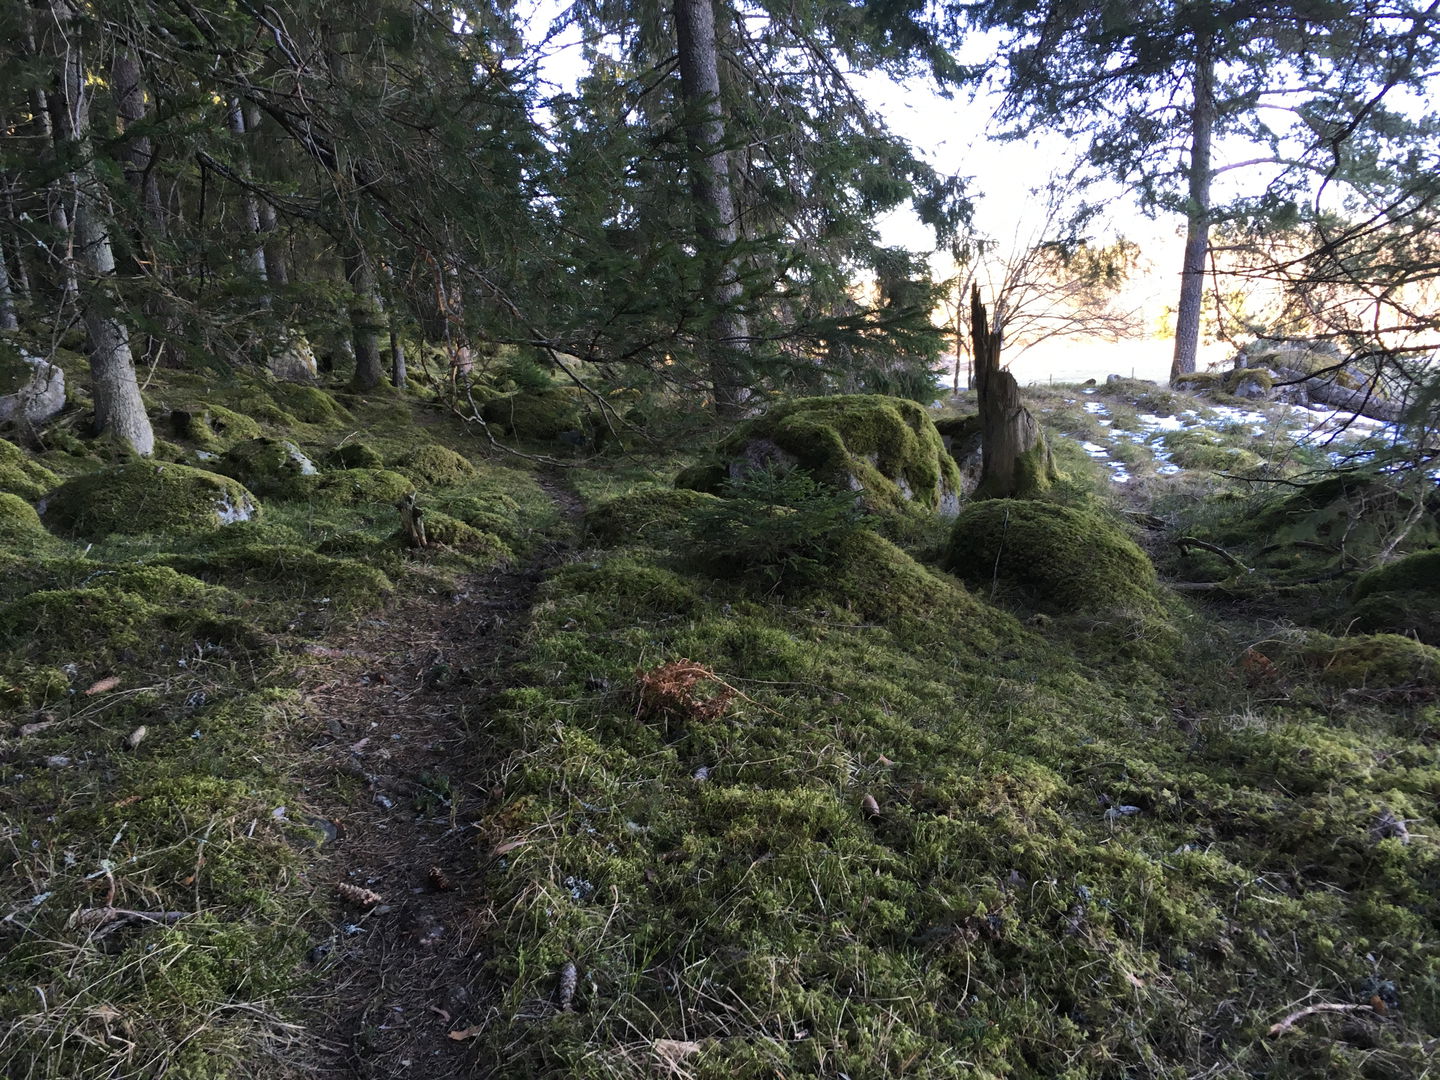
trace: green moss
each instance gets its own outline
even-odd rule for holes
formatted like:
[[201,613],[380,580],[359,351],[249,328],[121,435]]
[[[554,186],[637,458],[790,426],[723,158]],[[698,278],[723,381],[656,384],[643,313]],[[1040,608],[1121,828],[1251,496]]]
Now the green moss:
[[990,592],[998,587],[1018,590],[1027,602],[1045,610],[1064,612],[1095,610],[1123,599],[1153,600],[1156,577],[1154,567],[1140,549],[1115,525],[1095,512],[1041,502],[1020,500],[989,500],[968,505],[955,523],[946,557],[947,566],[973,587]]
[[217,470],[240,481],[262,497],[301,498],[309,493],[316,473],[315,466],[296,444],[287,440],[262,437],[239,442],[226,451],[217,464]]
[[325,461],[330,467],[340,469],[381,469],[384,465],[384,460],[381,454],[364,442],[348,442],[334,448],[326,454]]
[[731,471],[747,472],[769,461],[798,465],[825,484],[862,491],[869,510],[903,512],[913,506],[952,514],[957,509],[961,484],[959,471],[924,408],[913,401],[872,395],[798,399],[779,405],[760,418],[745,423],[719,445],[720,455],[733,463]]
[[38,514],[23,498],[13,494],[5,493],[0,495],[0,540],[9,545],[17,544],[33,537],[47,536]]
[[1359,691],[1382,698],[1433,698],[1440,690],[1440,650],[1408,638],[1393,634],[1376,634],[1366,636],[1339,638],[1315,635],[1305,643],[1300,652],[1301,659],[1323,685],[1339,690]]
[[261,437],[262,431],[259,424],[250,418],[216,404],[207,404],[188,410],[176,410],[171,413],[171,425],[177,436],[208,452],[222,453],[236,442]]
[[729,473],[725,463],[716,461],[707,461],[702,463],[686,467],[677,474],[674,481],[675,488],[717,495],[722,494],[729,479]]
[[229,614],[242,605],[235,595],[163,566],[96,569],[79,588],[42,589],[0,607],[0,638],[15,655],[32,662],[63,662],[81,658],[91,665],[128,653],[151,652],[159,644],[198,636],[202,642],[251,642],[250,630]]
[[[1036,444],[1016,457],[1013,481],[1013,490],[1001,493],[1003,497],[1030,499],[1048,492],[1062,478],[1043,432],[1040,432]],[[986,483],[983,474],[974,496],[981,499],[994,496],[995,490],[993,483]]]
[[355,506],[367,504],[392,504],[413,490],[413,485],[407,477],[385,469],[357,469],[315,476],[306,484],[304,497],[315,503],[334,506]]
[[[460,551],[485,566],[494,566],[509,562],[514,558],[514,552],[495,534],[475,528],[464,522],[443,513],[427,510],[423,518],[427,539],[432,544],[440,544]],[[407,538],[397,529],[393,539],[403,541]]]
[[1267,392],[1273,388],[1274,380],[1270,372],[1262,368],[1241,367],[1233,369],[1224,373],[1222,381],[1223,388],[1227,393],[1236,394],[1243,384],[1248,383],[1255,385],[1263,392]]
[[353,419],[350,413],[329,393],[317,387],[299,383],[283,382],[274,382],[267,387],[269,395],[280,408],[303,423],[325,426],[331,426],[348,422]]
[[619,555],[598,564],[574,564],[559,571],[549,588],[552,593],[563,594],[585,593],[608,597],[631,616],[668,617],[683,616],[699,607],[700,597],[695,584],[676,572],[660,567],[639,556]]
[[228,477],[180,465],[134,462],[79,476],[58,488],[45,501],[42,517],[47,527],[57,533],[95,541],[112,534],[160,533],[181,535],[206,531],[239,520],[246,520],[260,513],[259,503],[245,487]]
[[1224,374],[1220,372],[1202,371],[1178,374],[1172,381],[1172,385],[1175,389],[1190,392],[1201,392],[1221,389],[1224,381]]
[[27,501],[35,502],[62,482],[56,474],[34,461],[20,448],[7,440],[0,439],[0,492],[15,495]]
[[690,516],[696,508],[715,503],[715,496],[684,488],[644,490],[612,498],[595,506],[587,514],[585,524],[589,537],[600,546],[645,545],[659,547],[671,545],[688,533]]
[[159,558],[158,563],[246,593],[287,601],[287,611],[291,603],[311,603],[332,604],[338,611],[374,607],[394,590],[392,583],[383,572],[352,560],[329,557],[292,544],[278,544],[272,536],[265,542],[240,543],[200,555],[172,555]]
[[1186,469],[1216,471],[1253,471],[1262,464],[1260,457],[1251,451],[1227,441],[1225,437],[1207,429],[1198,427],[1165,432],[1161,438],[1174,464]]
[[1337,621],[1337,628],[1346,632],[1399,634],[1410,637],[1432,646],[1440,646],[1440,593],[1418,591],[1414,592],[1383,592],[1367,595],[1353,603]]
[[486,422],[515,437],[539,441],[555,440],[565,432],[581,430],[584,426],[579,401],[571,389],[559,387],[524,390],[490,400],[481,409]]
[[453,450],[435,443],[424,443],[393,459],[389,464],[393,470],[410,478],[414,484],[440,487],[458,485],[474,477],[477,471],[468,459]]
[[1355,583],[1353,594],[1357,600],[1379,593],[1413,593],[1440,594],[1440,549],[1431,549],[1414,553],[1366,572]]

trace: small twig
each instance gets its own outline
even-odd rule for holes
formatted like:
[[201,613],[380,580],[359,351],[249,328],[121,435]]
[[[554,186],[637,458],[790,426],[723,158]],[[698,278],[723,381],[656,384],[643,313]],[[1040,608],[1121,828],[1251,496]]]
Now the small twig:
[[1321,1003],[1303,1008],[1287,1016],[1269,1029],[1266,1035],[1273,1037],[1287,1030],[1300,1020],[1315,1014],[1331,1012],[1335,1013],[1376,1012],[1373,1006],[1369,1004]]

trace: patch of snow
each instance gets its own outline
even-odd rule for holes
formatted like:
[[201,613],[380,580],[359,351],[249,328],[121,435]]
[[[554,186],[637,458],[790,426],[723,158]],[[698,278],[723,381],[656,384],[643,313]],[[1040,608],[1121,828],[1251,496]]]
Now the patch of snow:
[[1087,441],[1083,441],[1080,446],[1089,454],[1094,457],[1103,457],[1108,456],[1109,451],[1106,447]]
[[1180,416],[1171,416],[1163,417],[1153,414],[1146,413],[1137,415],[1137,421],[1144,427],[1151,430],[1166,431],[1180,430],[1185,424]]
[[[1108,406],[1102,402],[1086,402],[1083,407],[1086,412],[1093,415],[1108,415]],[[1086,391],[1087,393],[1092,391]]]
[[1168,476],[1177,474],[1182,471],[1179,466],[1167,463],[1160,466],[1156,470],[1156,474],[1162,476]]

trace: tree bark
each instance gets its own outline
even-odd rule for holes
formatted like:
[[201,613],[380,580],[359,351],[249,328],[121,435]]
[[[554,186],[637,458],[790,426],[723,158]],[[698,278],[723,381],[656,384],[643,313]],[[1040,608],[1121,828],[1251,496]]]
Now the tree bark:
[[737,215],[725,148],[725,122],[721,104],[714,0],[674,0],[682,100],[685,109],[690,178],[695,208],[697,238],[708,301],[714,309],[703,346],[718,415],[731,417],[741,414],[747,395],[745,372],[749,343],[748,318],[738,309],[743,294],[734,253]]
[[[253,191],[246,189],[243,194],[242,201],[244,228],[249,234],[244,242],[243,258],[256,278],[262,282],[268,281],[266,254],[263,242],[259,201]],[[231,131],[236,137],[240,156],[245,162],[244,169],[247,179],[251,172],[248,149],[245,142],[246,128],[245,112],[238,98],[232,100],[229,110],[229,120]]]
[[0,331],[18,331],[19,325],[6,259],[3,242],[3,236],[0,236]]
[[1177,311],[1175,346],[1170,377],[1172,381],[1179,375],[1195,372],[1196,367],[1211,214],[1211,144],[1215,116],[1213,39],[1203,34],[1197,42],[1191,116],[1192,142],[1189,169],[1189,188],[1187,237],[1183,259],[1180,296]]
[[380,332],[386,328],[385,318],[379,299],[373,266],[368,256],[357,246],[345,259],[346,276],[352,291],[350,302],[351,339],[354,353],[354,370],[350,386],[357,391],[372,391],[381,384],[385,376],[380,343]]
[[146,134],[132,135],[130,129],[144,121],[147,111],[146,100],[138,57],[130,47],[117,47],[112,63],[112,90],[116,103],[119,132],[124,137],[119,156],[127,184],[135,194],[149,229],[157,236],[163,236],[165,231],[164,209],[157,178],[153,168],[157,156],[152,139]]
[[1020,399],[1018,385],[1013,375],[999,366],[1003,341],[1000,332],[990,330],[988,317],[977,286],[972,286],[971,305],[971,331],[974,380],[977,391],[981,424],[982,472],[975,493],[976,498],[1026,498],[1048,488],[1057,476],[1042,430]]
[[[263,254],[268,279],[272,286],[283,287],[289,284],[288,263],[283,244],[278,233],[278,219],[274,205],[266,199],[256,197],[260,232],[264,239]],[[253,137],[262,122],[261,113],[258,107],[248,104],[244,108],[245,132]],[[248,155],[252,173],[256,170],[254,151]]]
[[391,361],[391,382],[397,389],[404,389],[407,383],[407,371],[405,351],[393,325],[393,321],[389,332]]
[[74,167],[67,180],[74,193],[74,232],[72,266],[67,276],[85,282],[79,293],[79,306],[89,339],[89,357],[95,401],[97,428],[144,457],[153,453],[154,438],[135,375],[127,325],[119,317],[119,299],[114,286],[115,265],[108,224],[103,208],[104,192],[91,160],[89,100],[76,11],[67,0],[51,0],[50,12],[55,24],[62,122],[59,133]]

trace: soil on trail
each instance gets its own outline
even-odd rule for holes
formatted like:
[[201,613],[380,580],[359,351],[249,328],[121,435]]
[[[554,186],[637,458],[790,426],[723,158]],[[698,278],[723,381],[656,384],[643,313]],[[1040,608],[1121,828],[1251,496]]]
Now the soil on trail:
[[[333,916],[330,939],[318,939],[308,959],[321,974],[310,1009],[322,1056],[309,1074],[323,1079],[484,1076],[490,1065],[473,1061],[464,1039],[450,1035],[483,1023],[490,993],[480,983],[484,938],[494,921],[481,884],[487,852],[476,824],[493,795],[483,786],[495,763],[487,731],[490,700],[510,683],[509,670],[537,585],[569,547],[553,540],[533,554],[528,564],[474,575],[452,590],[426,595],[406,594],[311,652],[316,660],[302,676],[308,714],[315,722],[310,796],[327,821],[322,874],[329,874]],[[541,480],[566,520],[577,519],[582,506],[571,492]],[[379,894],[369,906],[358,892],[343,898],[340,885]]]

